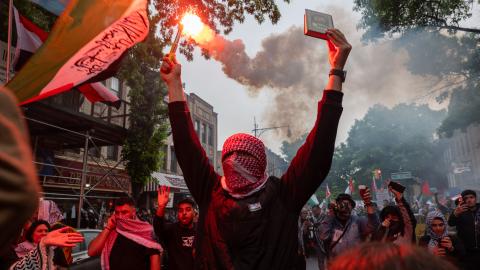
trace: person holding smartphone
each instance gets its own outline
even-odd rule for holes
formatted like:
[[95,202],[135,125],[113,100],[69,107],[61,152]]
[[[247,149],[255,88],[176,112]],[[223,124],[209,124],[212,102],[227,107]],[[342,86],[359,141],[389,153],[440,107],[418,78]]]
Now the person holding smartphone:
[[417,222],[408,202],[404,199],[403,193],[406,188],[398,183],[391,181],[388,186],[390,192],[394,195],[395,199],[396,205],[389,205],[383,208],[380,214],[380,220],[381,224],[377,230],[373,235],[372,239],[377,241],[388,242],[392,242],[396,244],[412,243],[416,243],[415,228]]
[[463,258],[465,254],[465,250],[463,245],[461,241],[454,235],[449,235],[446,220],[444,216],[441,212],[437,211],[431,211],[427,216],[426,220],[427,230],[425,235],[419,239],[419,245],[428,248],[429,252],[435,255],[446,259],[456,266]]
[[466,251],[466,255],[463,261],[465,269],[478,269],[478,265],[480,265],[480,222],[480,206],[477,202],[477,195],[475,191],[471,190],[465,190],[461,193],[461,197],[457,206],[449,218],[448,223],[449,226],[455,226],[457,231],[458,236],[465,246]]

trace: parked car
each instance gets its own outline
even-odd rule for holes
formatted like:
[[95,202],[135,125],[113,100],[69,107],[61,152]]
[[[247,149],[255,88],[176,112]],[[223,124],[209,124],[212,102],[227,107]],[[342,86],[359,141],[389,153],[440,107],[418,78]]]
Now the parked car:
[[76,230],[84,236],[84,241],[80,243],[75,247],[73,248],[72,253],[73,261],[70,267],[71,270],[82,270],[86,269],[91,270],[101,270],[100,256],[90,257],[87,252],[88,246],[92,240],[96,238],[101,231],[97,229],[79,229]]

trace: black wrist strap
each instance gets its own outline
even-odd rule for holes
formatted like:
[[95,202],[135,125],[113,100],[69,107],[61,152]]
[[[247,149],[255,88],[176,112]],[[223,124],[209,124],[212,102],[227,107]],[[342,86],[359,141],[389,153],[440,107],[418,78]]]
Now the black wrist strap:
[[329,76],[335,75],[340,77],[342,81],[342,83],[345,81],[346,77],[346,71],[337,69],[331,69],[329,73]]

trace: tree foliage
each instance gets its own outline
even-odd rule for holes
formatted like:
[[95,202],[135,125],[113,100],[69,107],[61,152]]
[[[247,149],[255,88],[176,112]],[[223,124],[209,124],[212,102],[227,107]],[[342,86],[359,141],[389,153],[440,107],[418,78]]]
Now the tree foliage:
[[328,182],[330,187],[337,185],[346,188],[348,179],[352,178],[356,180],[358,184],[371,184],[372,171],[378,168],[382,170],[384,176],[388,178],[391,173],[401,171],[411,171],[414,176],[429,180],[431,184],[441,187],[446,185],[444,167],[440,158],[442,149],[440,142],[434,139],[436,130],[445,116],[445,111],[433,111],[425,105],[412,105],[400,104],[391,109],[378,105],[372,106],[362,120],[357,120],[350,130],[347,141],[336,147],[333,159],[332,167],[326,181]]
[[[221,31],[225,34],[229,33],[233,30],[235,23],[243,23],[247,14],[254,17],[257,22],[261,24],[268,18],[273,24],[277,23],[281,16],[275,0],[263,0],[241,1],[227,0],[229,1],[207,0],[180,0],[176,1],[166,0],[157,0],[152,4],[157,12],[155,21],[158,25],[159,36],[162,44],[168,44],[172,41],[172,37],[177,30],[177,26],[183,14],[189,11],[195,12],[202,20],[206,24],[218,33]],[[192,53],[194,48],[191,42],[185,40],[180,45],[180,50],[190,61],[192,58]],[[291,0],[282,0],[288,4]]]
[[[406,48],[410,56],[410,60],[407,64],[410,71],[419,75],[432,75],[443,79],[449,83],[429,91],[426,96],[435,95],[438,102],[450,100],[448,114],[438,131],[441,136],[451,136],[456,128],[465,129],[469,124],[479,123],[478,104],[480,77],[480,53],[478,49],[480,40],[480,29],[461,27],[461,23],[472,16],[474,0],[451,0],[429,1],[412,0],[398,1],[364,0],[355,0],[355,10],[361,12],[362,16],[359,26],[365,30],[364,39],[371,40],[400,33],[397,44]],[[458,35],[459,30],[464,34]]]
[[448,115],[442,123],[438,130],[439,134],[443,137],[451,137],[456,129],[457,130],[466,131],[467,127],[473,124],[480,124],[480,86],[478,82],[470,82],[465,86],[452,92],[448,109]]
[[366,30],[363,38],[370,39],[379,38],[397,33],[404,33],[410,30],[419,28],[444,29],[451,31],[462,31],[480,34],[480,29],[461,27],[460,23],[472,16],[471,12],[472,8],[473,0],[441,0],[435,1],[413,0],[397,0],[393,1],[373,0],[354,0],[355,5],[354,10],[361,12],[362,17],[358,26]]

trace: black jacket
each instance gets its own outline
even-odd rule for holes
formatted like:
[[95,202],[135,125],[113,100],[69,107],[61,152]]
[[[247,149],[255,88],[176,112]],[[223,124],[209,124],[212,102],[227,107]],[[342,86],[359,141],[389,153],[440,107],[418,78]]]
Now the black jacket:
[[[446,259],[452,263],[453,264],[458,266],[462,259],[465,255],[466,253],[465,248],[462,242],[457,236],[451,235],[450,238],[454,249],[450,252],[451,251],[446,250]],[[431,237],[427,235],[423,235],[419,240],[419,246],[420,246],[428,248],[428,244],[430,241]]]
[[221,186],[221,176],[216,173],[201,144],[194,129],[186,102],[173,102],[169,104],[169,113],[176,154],[187,185],[200,210],[197,235],[195,241],[195,269],[234,269],[238,270],[249,269],[296,269],[294,259],[297,255],[298,247],[298,218],[301,209],[328,174],[331,165],[337,128],[342,109],[341,104],[343,94],[336,91],[324,91],[323,99],[319,102],[317,120],[305,143],[298,151],[285,174],[280,178],[270,177],[262,190],[244,199],[233,199]]
[[479,227],[480,220],[476,220],[476,216],[478,211],[480,211],[480,204],[477,203],[476,210],[475,212],[471,211],[467,211],[461,214],[457,217],[452,213],[449,218],[448,223],[449,226],[455,226],[456,228],[458,237],[461,239],[464,245],[467,252],[480,252],[480,235],[476,226]]

